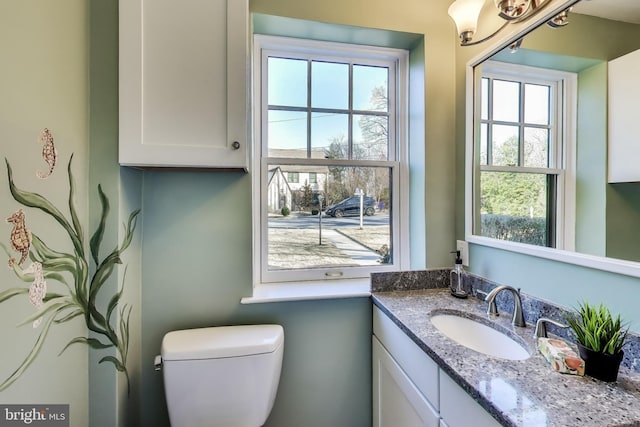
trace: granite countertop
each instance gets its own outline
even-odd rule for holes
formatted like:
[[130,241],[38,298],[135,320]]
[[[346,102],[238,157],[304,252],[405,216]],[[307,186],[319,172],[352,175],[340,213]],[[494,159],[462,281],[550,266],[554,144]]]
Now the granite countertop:
[[[511,326],[511,313],[504,313],[500,316],[490,318],[486,313],[487,304],[477,298],[458,299],[451,296],[447,289],[428,289],[385,292],[374,292],[372,296],[373,302],[416,343],[459,385],[504,426],[555,426],[559,427],[582,426],[640,426],[640,375],[622,366],[617,381],[613,383],[606,383],[592,378],[563,374],[553,371],[542,355],[535,348],[534,327],[528,323],[526,328]],[[525,345],[532,355],[529,359],[518,361],[500,359],[482,354],[456,343],[439,332],[429,320],[429,314],[437,310],[454,310],[481,317]]]

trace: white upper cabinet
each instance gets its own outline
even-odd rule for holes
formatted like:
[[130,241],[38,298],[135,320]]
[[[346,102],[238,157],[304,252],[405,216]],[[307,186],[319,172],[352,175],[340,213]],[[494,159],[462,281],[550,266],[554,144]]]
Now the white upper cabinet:
[[248,0],[119,0],[119,161],[121,165],[148,167],[179,167],[247,169],[250,137],[248,106],[249,71],[248,50]]
[[626,182],[635,182],[640,181],[640,169],[637,164],[640,157],[640,122],[637,111],[637,104],[640,97],[640,49],[609,62],[608,71],[608,179],[609,183]]

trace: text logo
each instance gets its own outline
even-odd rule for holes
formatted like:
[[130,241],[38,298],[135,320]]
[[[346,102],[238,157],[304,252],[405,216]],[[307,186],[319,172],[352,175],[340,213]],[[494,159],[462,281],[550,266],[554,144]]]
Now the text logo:
[[0,405],[0,427],[32,426],[43,427],[69,427],[69,404],[41,405],[26,404],[22,405],[12,404],[14,405]]

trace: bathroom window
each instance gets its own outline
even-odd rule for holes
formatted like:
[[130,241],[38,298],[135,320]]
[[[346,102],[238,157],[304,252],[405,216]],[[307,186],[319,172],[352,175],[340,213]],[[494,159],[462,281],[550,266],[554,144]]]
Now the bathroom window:
[[409,219],[400,197],[401,189],[407,186],[406,114],[402,115],[406,101],[407,52],[402,50],[256,35],[254,53],[255,115],[254,180],[254,284],[316,282],[336,284],[346,280],[368,280],[370,272],[398,270],[404,253],[399,237],[400,225]]
[[573,144],[568,130],[572,96],[570,90],[574,74],[493,62],[483,64],[478,110],[480,114],[478,145],[479,166],[477,208],[476,235],[548,247],[564,248],[570,242],[565,233],[571,228],[563,226],[568,218],[572,218],[570,201],[573,185],[570,156]]

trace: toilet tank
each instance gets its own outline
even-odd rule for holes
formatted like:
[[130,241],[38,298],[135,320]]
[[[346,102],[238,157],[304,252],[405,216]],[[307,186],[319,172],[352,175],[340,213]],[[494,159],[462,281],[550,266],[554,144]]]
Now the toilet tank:
[[281,325],[242,325],[193,329],[169,332],[163,337],[161,353],[165,393],[170,420],[173,427],[187,426],[192,427],[204,426],[211,427],[258,427],[264,424],[273,406],[279,382],[283,354],[284,334]]

